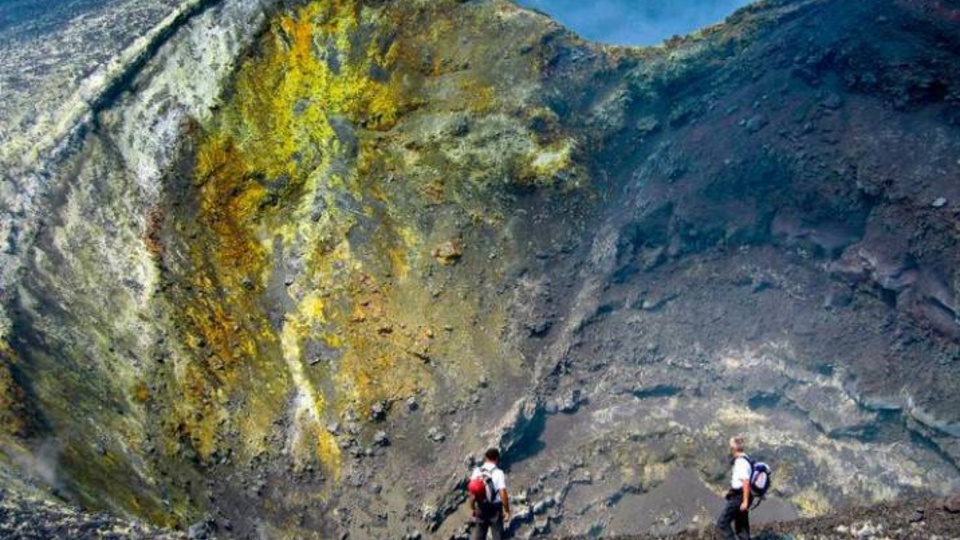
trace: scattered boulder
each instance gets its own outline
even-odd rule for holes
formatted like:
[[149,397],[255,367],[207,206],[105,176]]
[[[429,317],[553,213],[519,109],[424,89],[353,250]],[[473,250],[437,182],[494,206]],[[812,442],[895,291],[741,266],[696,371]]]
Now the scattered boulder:
[[188,531],[188,538],[191,540],[207,540],[213,537],[213,526],[209,520],[205,520],[189,526]]
[[766,278],[758,276],[752,281],[751,286],[751,293],[757,293],[762,292],[767,290],[773,288],[774,284],[773,282]]
[[873,538],[882,533],[883,529],[882,525],[875,525],[869,522],[868,522],[855,526],[851,527],[850,532],[853,536],[859,540],[868,540]]
[[371,406],[370,412],[370,416],[371,420],[378,421],[383,421],[386,417],[386,406],[382,403],[376,403]]
[[449,131],[452,136],[458,137],[462,137],[470,133],[470,123],[468,117],[462,116],[455,119],[449,126]]
[[938,197],[932,202],[932,206],[935,208],[941,208],[945,206],[946,206],[947,202],[948,202],[946,198],[941,196],[942,197]]
[[552,327],[552,322],[546,315],[524,325],[529,337],[542,337],[546,335]]
[[644,311],[656,311],[664,307],[669,302],[677,297],[677,294],[653,294],[643,299],[643,300],[640,304],[640,308]]
[[374,436],[374,444],[378,446],[384,447],[389,446],[390,442],[388,437],[385,431],[378,431]]
[[419,407],[416,397],[412,396],[406,400],[405,404],[408,411],[411,412],[416,411]]
[[557,404],[559,411],[563,413],[570,414],[577,412],[581,404],[586,403],[586,398],[579,389],[575,389],[561,399]]
[[442,515],[436,506],[426,504],[421,507],[421,519],[425,522],[431,525],[431,530],[441,523],[442,519]]
[[556,501],[551,496],[545,499],[534,504],[532,508],[533,515],[540,515],[544,514],[548,510],[556,505]]
[[544,412],[540,404],[535,401],[522,398],[517,400],[507,413],[503,416],[494,429],[484,434],[492,440],[499,441],[499,446],[504,453],[517,445],[531,434],[529,429]]
[[753,133],[758,132],[766,126],[769,122],[765,116],[761,115],[755,115],[748,119],[744,122],[744,126],[748,132]]
[[456,239],[444,243],[435,248],[433,252],[433,255],[438,262],[445,266],[450,266],[455,264],[463,257],[463,244],[461,240]]
[[516,510],[511,519],[511,523],[522,524],[529,523],[533,521],[534,515],[530,507],[523,506]]
[[437,427],[432,427],[428,430],[427,437],[428,439],[436,443],[441,443],[445,441],[446,435]]
[[643,137],[660,131],[661,125],[659,121],[654,116],[648,116],[641,118],[636,122],[635,127],[638,136]]
[[535,535],[543,535],[549,533],[550,529],[550,518],[545,518],[543,519],[539,519],[535,521],[533,531]]
[[960,514],[960,494],[958,494],[949,499],[945,501],[943,505],[943,509],[947,512],[953,514]]
[[843,101],[840,95],[836,93],[831,93],[820,103],[823,107],[829,110],[836,110],[842,107]]
[[848,286],[834,286],[829,289],[824,298],[822,305],[825,308],[840,308],[848,306],[853,302],[853,294],[851,288]]

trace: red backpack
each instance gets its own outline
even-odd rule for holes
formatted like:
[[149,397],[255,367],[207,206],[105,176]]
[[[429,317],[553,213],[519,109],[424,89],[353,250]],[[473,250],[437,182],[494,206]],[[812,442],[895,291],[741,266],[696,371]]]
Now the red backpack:
[[495,500],[495,489],[492,476],[492,470],[489,471],[481,468],[479,475],[469,481],[467,488],[468,494],[473,497],[474,501],[479,505],[490,504]]

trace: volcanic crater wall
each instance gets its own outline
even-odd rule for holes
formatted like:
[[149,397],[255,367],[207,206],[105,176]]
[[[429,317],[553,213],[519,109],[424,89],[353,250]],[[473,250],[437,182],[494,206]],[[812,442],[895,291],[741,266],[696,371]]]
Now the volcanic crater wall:
[[[880,501],[903,493],[951,491],[958,483],[958,347],[957,206],[959,192],[957,10],[942,2],[771,1],[740,11],[725,24],[653,49],[602,48],[581,41],[546,18],[502,1],[325,2],[219,2],[199,9],[151,47],[139,68],[90,105],[54,145],[36,141],[37,158],[5,188],[4,320],[0,405],[4,479],[47,483],[68,500],[173,526],[209,519],[224,535],[283,537],[461,535],[462,478],[476,451],[491,443],[506,448],[523,534],[670,531],[711,512],[707,485],[722,480],[725,465],[717,454],[729,432],[746,431],[761,455],[780,465],[777,513],[817,514],[833,504]],[[683,497],[678,511],[649,501]]]

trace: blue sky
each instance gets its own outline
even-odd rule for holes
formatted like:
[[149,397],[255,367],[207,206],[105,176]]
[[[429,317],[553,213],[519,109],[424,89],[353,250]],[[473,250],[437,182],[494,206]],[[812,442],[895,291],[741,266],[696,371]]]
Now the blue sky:
[[682,35],[720,21],[740,7],[749,4],[750,0],[517,0],[520,4],[541,10],[580,34],[585,38],[605,43],[627,45],[654,45],[675,34]]

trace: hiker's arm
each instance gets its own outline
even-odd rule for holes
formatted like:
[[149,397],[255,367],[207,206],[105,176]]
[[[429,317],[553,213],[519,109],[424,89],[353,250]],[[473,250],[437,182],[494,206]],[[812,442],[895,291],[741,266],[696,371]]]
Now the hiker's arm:
[[740,507],[741,511],[746,511],[749,507],[750,486],[748,481],[743,481],[741,489],[742,493],[742,502]]
[[503,506],[505,520],[509,520],[511,514],[508,494],[506,489],[502,489],[500,493],[501,498]]

